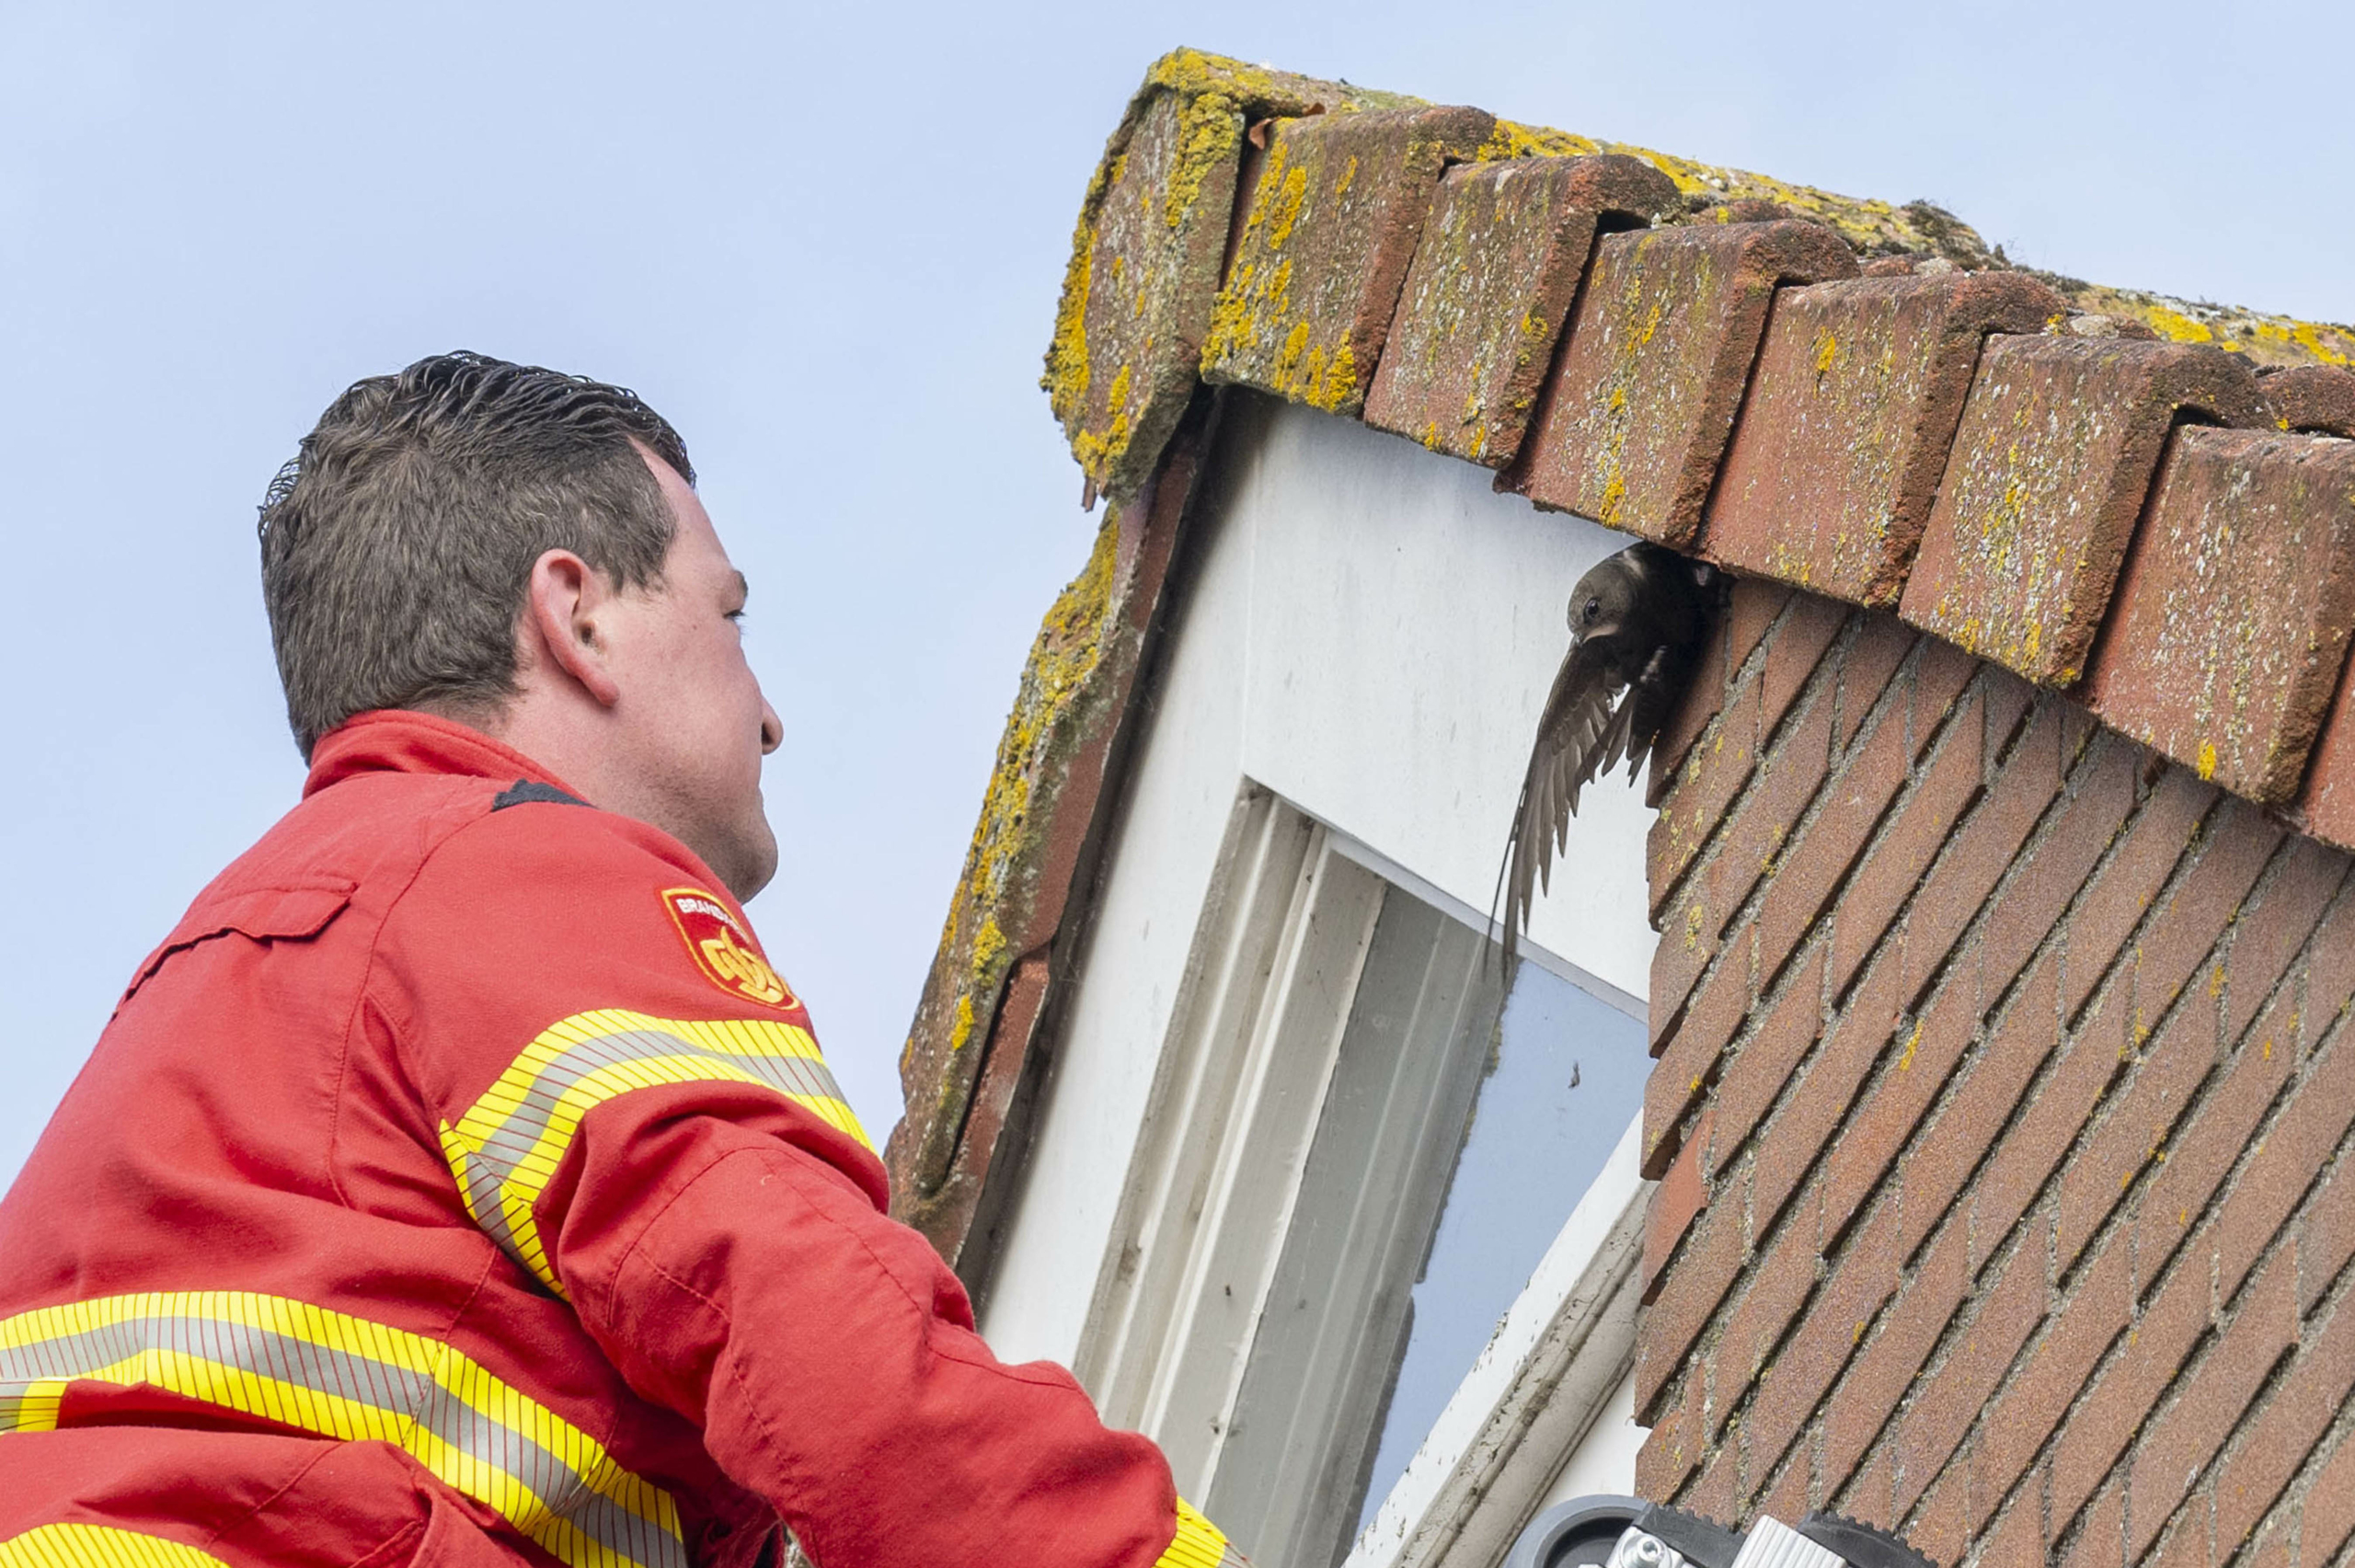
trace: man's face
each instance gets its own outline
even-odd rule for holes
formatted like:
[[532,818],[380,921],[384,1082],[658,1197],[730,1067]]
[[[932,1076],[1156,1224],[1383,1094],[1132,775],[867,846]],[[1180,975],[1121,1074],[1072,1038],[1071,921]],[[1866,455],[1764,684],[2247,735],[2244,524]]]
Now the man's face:
[[748,899],[770,880],[777,866],[776,841],[765,817],[761,788],[762,760],[782,741],[782,727],[745,658],[738,620],[745,606],[746,580],[732,566],[697,495],[667,464],[644,456],[678,524],[659,586],[626,594],[606,612],[603,626],[622,694],[614,710],[628,749],[633,783],[647,793],[638,813],[694,849],[739,898]]

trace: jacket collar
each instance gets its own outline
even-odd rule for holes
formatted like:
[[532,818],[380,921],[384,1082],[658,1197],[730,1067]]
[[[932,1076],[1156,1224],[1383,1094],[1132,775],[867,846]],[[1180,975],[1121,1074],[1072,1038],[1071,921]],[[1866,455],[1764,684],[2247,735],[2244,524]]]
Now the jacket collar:
[[507,782],[533,781],[580,795],[560,779],[526,755],[460,723],[415,710],[371,710],[353,716],[316,742],[303,794],[305,798],[346,779],[364,773],[393,773],[473,776]]

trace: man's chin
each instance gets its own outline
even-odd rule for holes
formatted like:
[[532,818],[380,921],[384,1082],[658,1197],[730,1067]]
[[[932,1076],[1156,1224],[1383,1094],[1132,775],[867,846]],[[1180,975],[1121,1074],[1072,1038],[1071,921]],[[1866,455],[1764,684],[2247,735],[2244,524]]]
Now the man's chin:
[[730,848],[738,852],[729,856],[727,867],[714,867],[740,903],[748,903],[773,880],[780,861],[775,837],[763,818],[756,834],[744,835]]

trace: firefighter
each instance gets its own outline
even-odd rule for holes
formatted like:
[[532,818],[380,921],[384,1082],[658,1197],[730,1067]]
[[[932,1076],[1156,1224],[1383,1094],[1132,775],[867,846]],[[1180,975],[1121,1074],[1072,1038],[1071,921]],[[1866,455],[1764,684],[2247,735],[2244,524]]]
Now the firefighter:
[[566,1564],[569,1568],[768,1568],[794,1539],[820,1568],[939,1568],[1014,1562],[1051,1568],[1211,1568],[1239,1557],[1174,1491],[1167,1462],[1146,1438],[1107,1429],[1067,1371],[994,1359],[957,1281],[920,1237],[886,1218],[886,1175],[821,1058],[800,998],[770,962],[741,908],[778,863],[759,789],[763,758],[786,743],[738,642],[746,592],[695,494],[686,452],[672,428],[626,390],[464,353],[359,383],[332,405],[271,486],[260,516],[264,591],[292,726],[310,766],[300,804],[209,886],[143,963],[0,1213],[0,1564]]

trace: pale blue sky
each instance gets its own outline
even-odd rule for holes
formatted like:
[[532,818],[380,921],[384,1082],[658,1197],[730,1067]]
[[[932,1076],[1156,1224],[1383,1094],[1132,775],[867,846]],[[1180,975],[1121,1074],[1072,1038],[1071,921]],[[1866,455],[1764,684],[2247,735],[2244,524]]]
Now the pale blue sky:
[[848,1093],[879,1137],[899,1112],[894,1060],[956,876],[1004,711],[1039,613],[1084,557],[1093,524],[1035,382],[1078,198],[1127,94],[1155,55],[1180,42],[1878,197],[1936,199],[2023,260],[2099,280],[2342,320],[2355,315],[2345,91],[2320,63],[2355,58],[2347,6],[1904,6],[1238,4],[1030,6],[166,6],[0,0],[0,458],[6,458],[9,768],[0,778],[0,1178],[15,1172],[132,968],[202,884],[292,803],[302,771],[283,725],[256,585],[253,506],[320,408],[350,380],[460,345],[634,384],[684,431],[722,535],[753,580],[750,647],[791,738],[767,774],[785,870],[752,909],[771,954],[807,997]]

